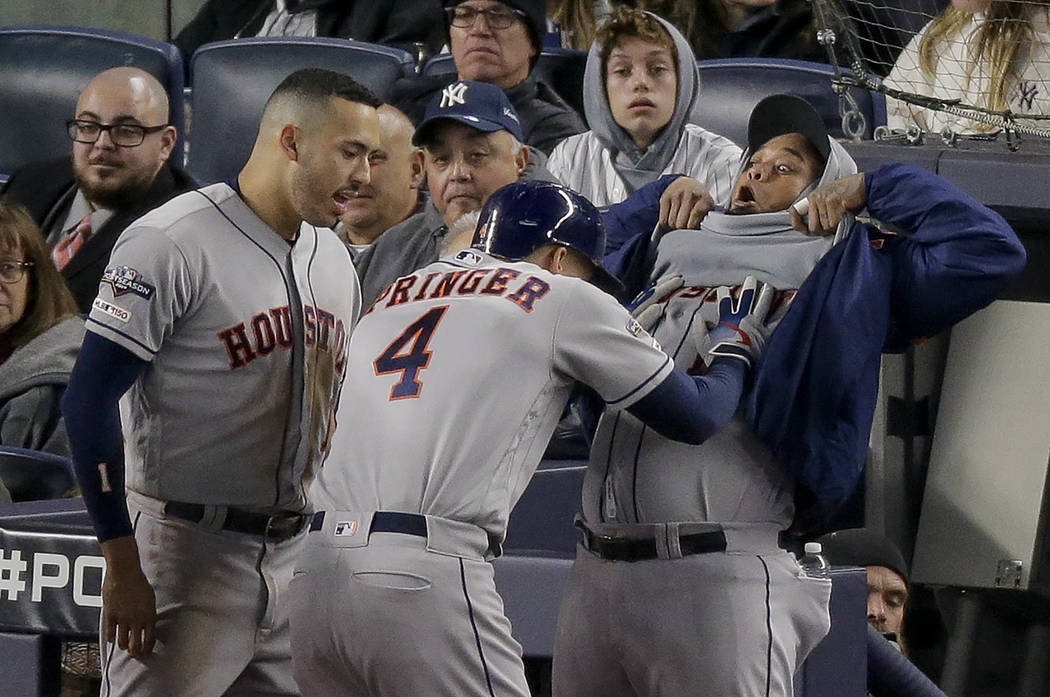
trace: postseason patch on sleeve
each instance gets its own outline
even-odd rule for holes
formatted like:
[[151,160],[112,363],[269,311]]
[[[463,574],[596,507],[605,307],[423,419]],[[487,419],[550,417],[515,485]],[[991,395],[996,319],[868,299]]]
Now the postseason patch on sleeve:
[[128,266],[118,266],[106,270],[101,281],[111,286],[114,297],[118,297],[128,294],[137,295],[148,300],[154,295],[155,287],[142,279],[139,272]]

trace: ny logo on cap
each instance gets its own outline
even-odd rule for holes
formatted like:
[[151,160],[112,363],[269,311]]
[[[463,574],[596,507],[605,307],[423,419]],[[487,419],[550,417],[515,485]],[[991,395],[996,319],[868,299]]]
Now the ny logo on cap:
[[465,103],[465,95],[468,85],[464,83],[456,83],[446,86],[442,92],[442,96],[440,104],[440,108],[447,108]]

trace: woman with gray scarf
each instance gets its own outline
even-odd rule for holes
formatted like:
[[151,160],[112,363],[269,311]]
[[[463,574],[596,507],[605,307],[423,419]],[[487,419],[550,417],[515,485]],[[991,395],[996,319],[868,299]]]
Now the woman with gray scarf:
[[564,183],[600,206],[622,202],[630,194],[664,174],[679,173],[694,178],[706,188],[716,204],[724,203],[732,185],[732,175],[739,162],[740,148],[730,140],[687,122],[699,95],[699,75],[690,45],[675,27],[654,14],[621,6],[599,30],[597,40],[590,49],[584,80],[584,108],[591,131],[562,140],[549,157],[547,168]]

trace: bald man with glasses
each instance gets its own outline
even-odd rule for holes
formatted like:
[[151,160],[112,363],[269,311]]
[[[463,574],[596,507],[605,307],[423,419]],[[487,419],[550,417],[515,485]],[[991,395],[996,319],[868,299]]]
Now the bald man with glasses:
[[169,164],[178,134],[169,123],[169,97],[158,79],[138,68],[119,67],[100,72],[81,92],[72,119],[65,124],[72,143],[71,155],[27,164],[13,175],[3,193],[9,199],[24,204],[52,247],[52,258],[74,296],[81,313],[89,311],[111,251],[119,235],[132,221],[183,191],[196,187],[190,176]]

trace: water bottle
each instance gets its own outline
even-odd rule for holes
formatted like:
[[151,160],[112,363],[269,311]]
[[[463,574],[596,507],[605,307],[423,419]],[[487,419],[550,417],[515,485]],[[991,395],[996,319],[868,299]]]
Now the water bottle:
[[810,578],[819,579],[830,579],[830,568],[828,562],[822,554],[822,545],[818,542],[807,542],[804,546],[804,553],[800,563],[804,574]]

